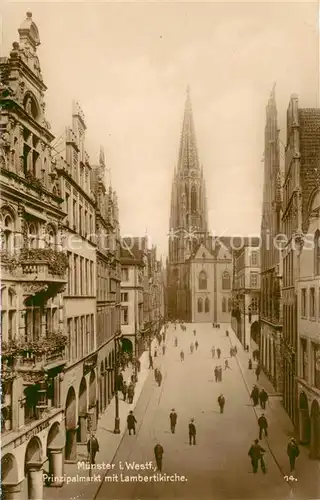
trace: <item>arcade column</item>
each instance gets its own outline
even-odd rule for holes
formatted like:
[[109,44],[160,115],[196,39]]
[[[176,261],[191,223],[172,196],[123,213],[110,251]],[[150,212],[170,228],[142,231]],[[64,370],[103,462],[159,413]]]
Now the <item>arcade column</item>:
[[79,415],[79,435],[80,443],[86,443],[87,441],[87,435],[88,431],[87,422],[87,414],[81,414],[83,415]]
[[27,465],[28,475],[27,473],[28,481],[28,500],[43,500],[43,462],[28,462]]
[[48,453],[49,451],[49,474],[51,478],[49,485],[53,487],[59,487],[63,486],[63,464],[64,466],[63,459],[63,448],[49,448]]
[[23,480],[19,483],[15,484],[2,484],[2,500],[20,500],[21,498],[21,493]]
[[72,428],[70,429],[66,429],[66,437],[65,458],[65,462],[68,463],[75,463],[77,459],[77,428]]

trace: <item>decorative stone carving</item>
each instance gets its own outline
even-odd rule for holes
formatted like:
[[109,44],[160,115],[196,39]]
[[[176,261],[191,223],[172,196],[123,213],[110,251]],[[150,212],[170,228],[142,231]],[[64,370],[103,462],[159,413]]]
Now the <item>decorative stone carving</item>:
[[28,296],[32,296],[37,294],[41,292],[44,292],[48,290],[48,285],[44,283],[26,283],[24,284],[23,285],[23,294]]

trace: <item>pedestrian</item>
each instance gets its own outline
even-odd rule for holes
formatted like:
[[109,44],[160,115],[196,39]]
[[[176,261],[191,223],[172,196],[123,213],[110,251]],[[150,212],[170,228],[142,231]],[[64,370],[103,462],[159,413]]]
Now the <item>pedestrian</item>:
[[268,395],[266,391],[262,388],[259,394],[259,399],[261,408],[264,409],[266,408],[266,403],[268,399]]
[[162,337],[163,342],[165,342],[166,338],[166,334],[167,333],[163,332]]
[[226,332],[226,337],[229,337],[229,333],[227,329]]
[[166,350],[166,346],[167,345],[163,344],[162,349],[162,354],[165,355]]
[[253,401],[253,405],[256,406],[258,404],[259,394],[259,390],[257,386],[255,385],[254,385],[250,396]]
[[158,380],[158,370],[159,372],[158,368],[155,368],[154,371],[154,376],[156,383]]
[[149,354],[149,369],[153,369],[153,359],[151,354]]
[[159,369],[158,371],[157,382],[159,387],[161,386],[162,380],[162,375]]
[[225,403],[225,399],[222,393],[218,398],[218,402],[220,409],[220,413],[222,414],[224,410]]
[[190,353],[192,354],[194,350],[194,346],[193,343],[191,343],[190,348]]
[[170,420],[170,425],[172,434],[173,433],[175,433],[175,429],[177,421],[177,414],[174,409],[173,408],[169,416]]
[[158,442],[154,448],[154,452],[157,468],[159,472],[162,472],[162,460],[164,452],[164,449]]
[[265,451],[259,444],[259,443],[258,439],[255,439],[254,443],[250,448],[248,454],[250,457],[253,470],[253,473],[257,473],[258,469],[259,460],[260,460],[262,472],[265,473],[266,471],[265,463],[264,461],[263,454]]
[[268,423],[266,418],[264,414],[263,414],[258,418],[259,434],[259,440],[263,439],[262,438],[262,433],[264,432],[265,437],[268,437]]
[[135,425],[137,422],[137,421],[134,415],[133,416],[133,411],[130,411],[128,416],[127,419],[127,424],[129,435],[131,435],[131,431],[133,431],[134,436],[136,433]]
[[155,347],[154,354],[154,358],[157,357],[157,350]]
[[132,382],[129,384],[128,391],[128,400],[129,404],[132,404],[133,403],[134,393],[135,393],[134,384]]
[[132,384],[135,385],[137,381],[135,374],[132,374],[130,379]]
[[219,349],[218,347],[217,352],[218,359],[220,359],[221,353],[220,347]]
[[194,423],[194,419],[191,419],[189,425],[189,445],[193,444],[194,446],[196,443],[196,428]]
[[89,459],[90,464],[95,464],[95,458],[96,454],[99,450],[99,444],[97,438],[96,438],[94,433],[92,433],[87,443],[87,448]]
[[126,399],[128,391],[128,387],[126,381],[124,381],[122,387],[123,401],[126,401]]
[[228,360],[225,360],[225,370],[228,369],[230,369],[230,367],[228,363]]
[[259,378],[261,371],[260,365],[258,362],[258,364],[255,371],[256,377],[257,382],[259,379]]
[[230,357],[233,357],[234,353],[233,347],[231,347],[229,353],[230,353]]
[[251,357],[248,362],[248,369],[251,370],[252,370],[252,362]]
[[180,357],[182,363],[184,360],[184,352],[182,351],[180,353]]
[[139,373],[141,370],[141,363],[139,359],[136,360],[137,372]]
[[218,382],[219,380],[219,373],[218,366],[215,366],[214,372],[215,376],[215,382]]
[[215,347],[213,346],[211,350],[212,355],[212,359],[216,358],[215,357]]
[[222,382],[222,368],[221,364],[218,368],[218,376],[219,382]]
[[237,353],[237,348],[235,345],[233,349],[234,351],[234,355],[238,354]]
[[213,323],[212,322],[212,327],[215,328],[215,324]]
[[124,374],[120,373],[117,378],[117,391],[122,391],[123,379],[123,375]]
[[194,328],[193,333],[193,335],[196,336],[196,330]]
[[176,336],[174,342],[176,348],[178,345],[178,340]]
[[196,350],[197,350],[199,345],[198,340],[197,342],[196,340],[195,345]]
[[290,471],[291,473],[294,471],[295,467],[296,458],[299,456],[300,452],[299,448],[295,439],[292,437],[289,442],[287,446],[287,454],[289,458],[290,467]]

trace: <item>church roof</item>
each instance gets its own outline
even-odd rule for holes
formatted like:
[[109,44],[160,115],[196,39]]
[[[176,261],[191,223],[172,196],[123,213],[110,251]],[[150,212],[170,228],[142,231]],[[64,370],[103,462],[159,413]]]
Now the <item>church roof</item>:
[[220,249],[225,248],[228,252],[237,251],[247,246],[254,247],[259,247],[260,243],[260,237],[246,237],[234,236],[236,237],[228,236],[222,236],[220,237],[214,237],[210,238],[211,245],[204,244],[206,243],[204,242],[199,243],[195,248],[193,252],[190,256],[189,261],[193,260],[196,256],[201,246],[204,246],[209,253],[215,258],[217,258]]

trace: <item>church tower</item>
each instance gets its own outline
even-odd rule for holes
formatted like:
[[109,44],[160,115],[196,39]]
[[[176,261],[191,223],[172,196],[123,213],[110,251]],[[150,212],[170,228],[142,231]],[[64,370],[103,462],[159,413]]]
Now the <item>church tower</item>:
[[188,260],[199,243],[208,241],[208,223],[205,184],[203,173],[203,169],[200,165],[197,148],[190,94],[189,87],[187,92],[181,136],[177,167],[175,168],[172,185],[169,237],[168,280],[168,314],[173,319],[190,320],[191,308],[190,300],[189,269]]

